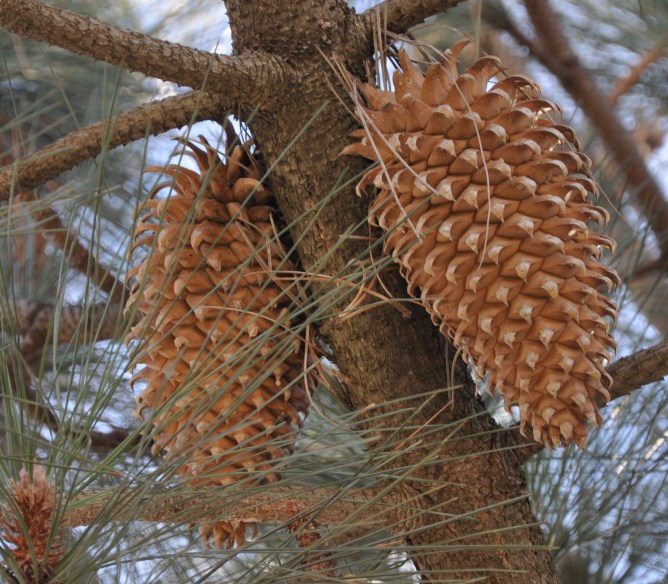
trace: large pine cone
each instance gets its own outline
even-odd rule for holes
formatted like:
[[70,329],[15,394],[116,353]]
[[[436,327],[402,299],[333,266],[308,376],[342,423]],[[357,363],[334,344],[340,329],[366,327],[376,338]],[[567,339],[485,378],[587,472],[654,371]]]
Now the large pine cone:
[[534,439],[551,448],[574,442],[584,447],[589,426],[601,423],[596,401],[608,401],[611,379],[604,369],[616,346],[609,329],[616,316],[615,304],[599,290],[603,287],[610,291],[619,277],[599,262],[602,247],[613,248],[612,240],[591,230],[591,223],[604,225],[608,212],[588,202],[598,189],[590,174],[590,161],[581,151],[572,129],[552,121],[557,106],[541,98],[538,87],[524,76],[503,77],[498,58],[482,57],[459,76],[456,59],[466,42],[458,44],[422,75],[403,50],[400,54],[401,69],[394,73],[394,91],[383,91],[367,84],[361,88],[367,105],[357,109],[364,128],[354,135],[362,140],[343,151],[379,161],[357,186],[360,191],[374,185],[379,191],[370,208],[370,220],[386,231],[385,247],[399,264],[410,293],[420,297],[437,325],[472,361],[479,376],[489,372],[489,386],[504,394],[506,408],[519,403],[522,432],[531,427]]
[[[172,179],[158,185],[140,212],[132,250],[145,249],[143,260],[128,274],[135,288],[127,306],[138,311],[139,320],[129,336],[141,342],[134,363],[144,365],[134,378],[147,384],[137,403],[140,416],[150,409],[154,432],[154,450],[183,461],[178,473],[189,476],[192,483],[229,485],[253,472],[265,482],[277,478],[273,462],[291,452],[296,432],[307,409],[304,344],[292,329],[289,316],[294,299],[276,280],[277,271],[291,271],[290,263],[275,234],[269,193],[260,182],[260,170],[246,147],[234,147],[223,164],[214,150],[203,140],[203,148],[191,142],[186,153],[196,161],[199,171],[171,165],[164,172]],[[239,526],[223,525],[204,528],[204,536],[213,535],[219,544],[244,541]]]

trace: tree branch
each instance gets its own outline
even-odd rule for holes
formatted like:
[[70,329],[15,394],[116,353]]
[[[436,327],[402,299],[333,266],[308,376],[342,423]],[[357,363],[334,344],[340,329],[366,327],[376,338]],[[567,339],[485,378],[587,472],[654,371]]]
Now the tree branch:
[[[21,336],[20,350],[26,361],[31,361],[31,354],[54,342],[53,335],[57,331],[56,343],[70,343],[76,336],[81,336],[81,341],[90,343],[113,338],[124,321],[122,305],[117,303],[102,303],[87,305],[64,305],[59,307],[55,305],[27,300],[16,300],[8,306],[3,306],[0,315],[0,332]],[[56,317],[58,318],[58,327],[54,326]]]
[[227,56],[212,54],[131,31],[33,0],[3,0],[0,4],[0,25],[21,36],[48,43],[82,55],[103,61],[151,76],[199,89],[206,87],[207,91],[224,92],[227,107],[261,107],[264,101],[273,99],[277,86],[283,79],[283,64],[281,60],[266,54],[250,53],[239,56]]
[[614,380],[610,392],[612,400],[625,396],[645,385],[661,380],[668,375],[668,342],[664,342],[649,348],[619,359],[608,367],[608,371]]
[[[125,493],[122,498],[129,503],[121,508],[114,508],[114,521],[158,521],[191,523],[195,518],[199,521],[231,521],[273,523],[288,522],[308,511],[313,512],[319,505],[337,498],[337,502],[318,511],[318,521],[322,523],[340,523],[360,509],[371,497],[358,491],[344,499],[338,498],[336,489],[325,487],[306,491],[284,487],[275,487],[270,491],[243,497],[238,494],[224,494],[219,491],[196,493],[157,494]],[[121,501],[114,502],[118,495],[111,489],[104,492],[84,493],[81,497],[77,497],[65,517],[68,527],[90,525],[111,504],[115,505]],[[368,518],[373,514],[370,507],[363,515]],[[139,503],[137,499],[143,496],[146,500]]]
[[559,19],[552,9],[548,0],[524,0],[525,5],[536,31],[536,41],[531,41],[516,31],[509,30],[521,43],[527,45],[540,62],[554,74],[569,93],[573,96],[596,127],[619,166],[625,173],[629,182],[637,191],[637,202],[656,235],[664,261],[668,260],[668,204],[659,185],[650,172],[632,134],[626,130],[614,112],[611,100],[599,90],[591,74],[584,69],[563,31]]
[[87,160],[95,157],[104,150],[127,144],[150,135],[158,134],[167,130],[184,126],[195,121],[222,118],[227,111],[224,105],[225,100],[207,93],[193,91],[140,106],[114,117],[73,132],[50,145],[37,151],[30,157],[0,171],[0,201],[8,199],[11,191],[20,188],[34,188]]
[[347,522],[357,524],[364,523],[370,530],[375,526],[392,524],[396,519],[396,499],[390,492],[379,499],[376,491],[373,487],[346,493],[344,497],[339,490],[331,487],[309,488],[296,488],[275,486],[269,490],[243,497],[237,491],[233,493],[197,491],[146,495],[145,489],[136,494],[124,493],[122,499],[128,505],[122,505],[117,493],[112,489],[106,491],[86,492],[73,501],[63,520],[70,528],[94,523],[100,514],[108,513],[113,506],[113,521],[140,521],[186,523],[213,521],[233,521],[275,524],[292,522],[302,516],[315,515],[319,523],[337,525]]
[[647,68],[657,61],[662,55],[667,46],[662,42],[646,53],[638,63],[631,68],[627,76],[619,80],[610,96],[611,103],[616,104],[619,100],[619,98],[629,91],[633,86],[637,84],[640,78]]
[[[40,224],[41,229],[52,243],[58,247],[68,259],[71,266],[92,280],[98,288],[107,293],[113,301],[121,303],[123,298],[129,296],[128,291],[124,283],[115,278],[110,268],[102,266],[88,249],[81,244],[77,237],[66,228],[56,210],[52,206],[32,211],[32,215]],[[29,190],[28,192],[35,198],[35,191]]]
[[395,33],[404,33],[410,28],[422,22],[427,18],[441,12],[444,12],[465,0],[387,0],[362,13],[360,17],[363,21],[363,26],[369,36],[378,18],[386,27],[387,31]]

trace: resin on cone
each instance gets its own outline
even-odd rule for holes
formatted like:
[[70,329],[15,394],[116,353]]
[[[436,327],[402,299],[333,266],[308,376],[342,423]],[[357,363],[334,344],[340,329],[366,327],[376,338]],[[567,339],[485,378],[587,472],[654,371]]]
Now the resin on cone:
[[407,280],[409,292],[421,299],[441,331],[471,359],[480,378],[489,373],[489,388],[502,392],[507,407],[519,405],[521,430],[551,449],[574,442],[584,447],[589,426],[602,423],[596,404],[608,402],[611,379],[605,369],[616,347],[610,329],[616,317],[616,305],[606,296],[619,281],[617,274],[599,262],[603,248],[614,248],[611,240],[595,231],[607,221],[607,212],[590,201],[598,195],[587,156],[580,152],[573,130],[554,121],[558,108],[541,97],[538,87],[524,76],[505,76],[496,57],[482,57],[459,75],[456,58],[467,43],[461,42],[421,73],[403,50],[399,53],[401,68],[394,73],[394,91],[385,91],[366,84],[361,89],[364,104],[357,106],[363,128],[354,134],[360,141],[343,150],[379,162],[359,183],[358,192],[373,186],[378,190],[370,210],[370,221],[386,231],[384,244]]
[[[180,462],[179,473],[188,477],[191,483],[229,485],[243,479],[269,481],[276,480],[275,461],[292,452],[296,429],[300,426],[308,404],[305,384],[313,381],[304,376],[304,342],[293,332],[289,318],[293,299],[275,276],[293,269],[275,234],[270,194],[260,181],[261,172],[246,146],[232,146],[228,136],[228,152],[224,162],[204,139],[200,145],[189,142],[186,152],[197,163],[198,171],[181,166],[147,170],[164,172],[170,179],[157,185],[139,213],[132,251],[143,249],[143,259],[128,273],[134,288],[126,309],[137,311],[138,321],[129,335],[140,343],[134,363],[143,366],[134,377],[147,385],[138,400],[138,412],[143,418],[148,411],[154,428],[154,450]],[[200,529],[205,540],[212,538],[217,546],[243,543],[245,526],[223,522]]]

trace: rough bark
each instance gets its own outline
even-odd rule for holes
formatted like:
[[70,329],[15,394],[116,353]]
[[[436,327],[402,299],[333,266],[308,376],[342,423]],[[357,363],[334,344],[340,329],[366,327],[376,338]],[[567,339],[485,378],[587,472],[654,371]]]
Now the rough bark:
[[[388,475],[414,469],[409,477],[395,482],[395,491],[403,501],[400,528],[425,581],[483,581],[499,583],[558,582],[555,570],[528,501],[521,461],[512,440],[496,427],[475,395],[462,364],[457,365],[455,382],[462,385],[447,408],[449,394],[428,403],[414,396],[446,387],[450,363],[446,361],[435,330],[425,313],[411,309],[409,319],[387,304],[346,320],[337,317],[351,299],[348,291],[322,285],[312,291],[321,301],[326,333],[347,381],[351,404],[358,409],[402,398],[413,414],[408,428],[405,414],[396,413],[397,406],[385,405],[384,425],[397,430],[394,440],[416,445],[392,460]],[[360,76],[371,44],[359,41],[364,19],[355,20],[343,1],[259,2],[227,0],[236,56],[248,51],[264,51],[287,61],[300,83],[277,87],[276,101],[248,120],[251,130],[272,171],[269,180],[286,220],[292,224],[304,270],[342,278],[360,270],[359,263],[369,257],[366,221],[366,202],[355,195],[351,178],[362,169],[361,161],[340,156],[354,123],[331,89],[340,86],[329,63],[342,62]],[[397,296],[405,297],[405,289],[393,271],[382,276]],[[434,524],[430,510],[454,515],[468,514],[467,519]],[[444,425],[466,419],[455,435]],[[383,449],[381,432],[372,448]],[[416,438],[415,427],[422,429]]]
[[612,400],[625,396],[645,385],[662,380],[668,373],[668,342],[664,342],[617,360],[607,369],[613,378],[613,385],[610,392]]
[[146,495],[140,491],[126,497],[123,503],[118,502],[115,490],[101,491],[89,491],[73,500],[68,509],[65,522],[71,527],[95,524],[100,516],[113,510],[113,520],[119,522],[129,520],[139,521],[191,523],[196,520],[217,520],[256,522],[268,524],[289,523],[299,517],[317,511],[319,523],[342,524],[352,515],[357,515],[357,521],[363,521],[370,527],[384,515],[393,515],[385,510],[388,506],[386,500],[369,504],[379,493],[373,489],[348,492],[343,498],[336,488],[324,488],[302,490],[272,486],[266,488],[267,492],[248,494],[237,492],[229,493],[230,489],[224,492],[194,491],[186,494],[165,492],[162,496]]
[[271,99],[273,86],[281,79],[282,72],[279,60],[272,60],[269,56],[247,53],[241,58],[213,54],[154,38],[32,0],[3,0],[0,4],[0,24],[10,31],[25,37],[55,45],[79,54],[97,59],[154,77],[199,89],[221,92],[227,101],[260,107],[264,101]]
[[[353,318],[341,318],[341,313],[358,290],[321,283],[346,278],[361,283],[374,270],[366,223],[366,201],[355,196],[352,177],[362,170],[362,161],[339,156],[355,123],[338,98],[346,95],[332,70],[342,64],[361,78],[372,52],[371,32],[377,17],[396,33],[437,11],[456,5],[463,0],[391,0],[357,18],[342,0],[273,0],[269,1],[227,0],[236,56],[221,57],[139,35],[30,0],[3,0],[0,6],[0,24],[25,37],[47,41],[88,56],[195,87],[206,83],[207,91],[217,91],[206,116],[221,119],[227,109],[238,109],[248,120],[259,147],[272,171],[270,181],[286,220],[294,225],[293,233],[305,271],[326,277],[313,279],[312,291],[323,313],[322,331],[328,338],[347,381],[350,405],[363,412],[380,403],[385,430],[376,427],[369,445],[380,456],[394,451],[383,471],[388,478],[374,487],[392,503],[389,510],[370,508],[403,536],[425,581],[483,581],[499,583],[558,582],[555,571],[529,503],[521,464],[524,457],[513,432],[499,430],[475,395],[463,364],[451,364],[440,338],[425,313],[412,306],[399,311],[390,303],[360,312]],[[44,153],[49,171],[34,172],[34,185],[59,172],[107,147],[133,140],[139,127],[143,135],[147,119],[157,123],[167,102],[130,113],[139,117],[124,130],[119,116],[114,125],[103,123],[71,136],[72,142],[57,143]],[[666,346],[642,356],[649,369],[639,373],[637,362],[621,360],[613,375],[623,380],[626,387],[643,384],[665,373]],[[395,271],[384,271],[383,281],[396,296],[405,296],[405,287]],[[163,127],[179,126],[191,110],[179,105]],[[576,61],[574,56],[561,50],[560,68]],[[538,2],[526,2],[536,22],[540,21]],[[267,514],[275,510],[275,503],[268,503]],[[394,432],[388,447],[386,431]]]

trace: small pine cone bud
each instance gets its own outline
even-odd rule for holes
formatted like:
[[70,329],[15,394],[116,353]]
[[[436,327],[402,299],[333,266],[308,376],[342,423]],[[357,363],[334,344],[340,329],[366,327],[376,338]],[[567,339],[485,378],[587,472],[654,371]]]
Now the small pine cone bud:
[[572,129],[554,122],[550,115],[559,108],[542,98],[535,83],[523,76],[503,77],[501,64],[496,57],[482,57],[460,75],[457,70],[457,57],[465,45],[463,41],[421,74],[403,50],[400,54],[401,69],[394,73],[394,91],[383,91],[367,84],[361,88],[367,105],[357,107],[364,128],[353,133],[360,140],[343,151],[381,162],[363,176],[357,191],[373,186],[379,190],[370,208],[370,221],[386,231],[385,248],[400,266],[411,294],[419,296],[441,331],[470,357],[479,376],[489,371],[489,387],[504,394],[506,408],[519,404],[522,432],[531,431],[533,438],[551,448],[574,442],[584,447],[589,426],[601,423],[597,402],[607,402],[611,380],[605,368],[616,346],[609,329],[617,314],[615,305],[600,289],[610,290],[620,282],[616,273],[598,262],[602,248],[614,248],[613,240],[594,231],[608,220],[607,211],[589,202],[599,191],[590,173],[590,160],[581,151]]
[[[13,499],[12,503],[4,506],[0,511],[0,535],[11,547],[9,551],[20,568],[22,574],[12,574],[18,580],[33,583],[50,582],[57,566],[64,554],[59,538],[52,536],[56,499],[54,486],[47,480],[45,467],[34,464],[32,471],[32,478],[25,468],[21,468],[19,481],[10,481],[9,495]],[[12,573],[12,566],[4,566],[6,570]]]
[[[304,374],[304,342],[290,330],[291,298],[275,279],[277,270],[291,271],[289,260],[275,235],[269,194],[260,181],[261,171],[246,147],[235,146],[222,162],[213,148],[202,138],[202,146],[189,142],[186,153],[197,163],[198,171],[181,166],[147,170],[162,171],[172,179],[158,184],[140,212],[132,252],[147,248],[141,261],[128,273],[134,287],[126,310],[136,309],[139,317],[129,336],[140,342],[134,363],[143,365],[134,378],[147,386],[138,400],[138,413],[143,418],[148,410],[154,427],[154,451],[182,462],[178,472],[190,478],[191,484],[228,485],[258,472],[256,480],[276,480],[275,461],[290,453],[308,403]],[[223,524],[204,527],[205,539],[225,543],[241,542],[242,527]]]

